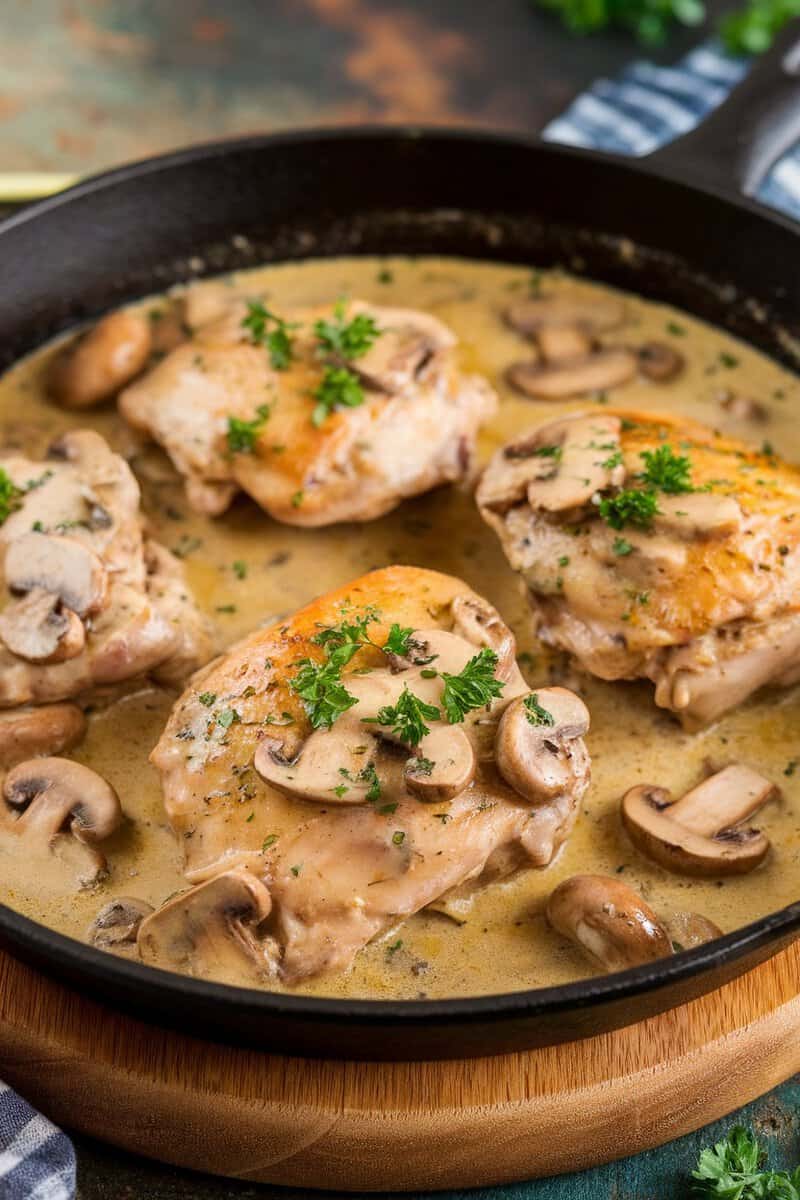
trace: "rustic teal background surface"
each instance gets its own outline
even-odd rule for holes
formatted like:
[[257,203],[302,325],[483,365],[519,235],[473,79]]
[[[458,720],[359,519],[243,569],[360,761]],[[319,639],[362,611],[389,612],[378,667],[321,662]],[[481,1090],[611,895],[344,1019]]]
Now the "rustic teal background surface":
[[[3,0],[0,11],[0,170],[56,170],[86,173],[187,143],[317,123],[400,121],[488,125],[537,131],[597,75],[616,73],[635,50],[622,36],[573,41],[526,0],[115,0]],[[674,1200],[690,1196],[689,1173],[700,1147],[716,1139],[734,1118],[654,1151],[582,1174],[482,1192],[448,1193],[449,1198],[492,1196],[492,1200]],[[245,1200],[255,1197],[294,1200],[300,1192],[214,1180],[146,1162],[78,1137],[81,1200]],[[738,1114],[764,1138],[778,1164],[800,1159],[797,1117],[800,1083],[795,1080]],[[653,57],[670,63],[703,36],[682,33]],[[712,13],[726,6],[711,0]]]

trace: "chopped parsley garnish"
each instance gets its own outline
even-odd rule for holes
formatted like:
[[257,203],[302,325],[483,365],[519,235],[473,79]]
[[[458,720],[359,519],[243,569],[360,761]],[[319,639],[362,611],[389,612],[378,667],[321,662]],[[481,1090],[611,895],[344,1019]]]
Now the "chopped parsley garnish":
[[217,698],[216,693],[210,692],[203,692],[198,697],[200,703],[208,708],[213,705]]
[[[371,761],[359,772],[357,778],[359,782],[365,782],[370,785],[366,795],[367,801],[374,802],[381,798],[381,787],[375,764]],[[397,806],[388,806],[392,812]]]
[[270,415],[270,410],[268,404],[262,404],[256,410],[257,416],[249,421],[229,415],[227,425],[227,440],[229,451],[233,453],[253,453],[257,439]]
[[333,320],[318,320],[314,326],[315,335],[321,347],[326,352],[348,361],[365,355],[381,332],[373,318],[363,313],[358,314],[349,321],[345,321],[345,302],[339,299],[334,310]]
[[411,765],[415,774],[420,774],[428,777],[432,772],[435,765],[433,761],[423,756],[420,756],[412,761]]
[[402,845],[405,839],[405,832],[397,830],[393,833],[392,838],[392,843],[396,846]]
[[727,351],[724,351],[719,353],[719,361],[721,365],[729,369],[737,368],[739,364],[739,359],[735,356]]
[[294,877],[298,877],[302,870],[303,864],[299,863],[290,867],[291,872]]
[[691,465],[688,457],[676,455],[668,444],[663,444],[653,451],[647,450],[640,454],[646,469],[637,477],[652,487],[669,494],[679,494],[693,491],[690,477]]
[[22,490],[15,485],[4,468],[0,468],[0,524],[4,523],[10,515],[20,507],[21,503]]
[[526,718],[529,723],[534,726],[553,726],[555,722],[553,715],[547,710],[539,704],[537,693],[531,693],[524,699],[523,704],[526,714]]
[[333,411],[347,407],[358,407],[364,403],[364,392],[357,376],[347,368],[330,366],[325,369],[321,382],[311,395],[317,403],[312,413],[312,423],[319,428]]
[[392,958],[403,946],[403,939],[397,939],[394,943],[387,947],[386,954],[387,958]]
[[629,489],[621,491],[614,496],[601,499],[598,507],[599,515],[612,529],[621,530],[628,524],[644,529],[649,528],[655,515],[659,512],[656,494],[650,490],[636,490]]
[[377,619],[378,614],[371,605],[360,615],[349,620],[345,619],[336,626],[325,627],[311,639],[316,644],[324,648],[329,658],[341,667],[347,665],[358,650],[363,646],[372,644],[367,632],[368,626]]
[[387,705],[382,707],[375,718],[362,718],[365,722],[390,727],[393,735],[406,744],[416,745],[431,731],[424,721],[440,719],[439,707],[424,702],[405,686],[395,705]]
[[561,555],[558,559],[558,565],[563,568],[569,565],[570,559],[569,555]]
[[279,837],[279,834],[269,834],[264,840],[262,844],[262,850],[264,852],[276,843]]
[[247,564],[242,560],[235,560],[232,564],[232,569],[237,579],[244,580],[247,575]]
[[618,556],[628,556],[633,550],[633,546],[628,540],[618,535],[614,540],[612,548],[614,554]]
[[457,676],[442,671],[444,686],[442,697],[442,703],[449,722],[453,724],[462,722],[469,711],[488,706],[493,699],[501,696],[505,686],[504,682],[497,680],[494,673],[498,660],[497,653],[485,646],[466,665]]
[[601,463],[602,468],[610,471],[617,467],[622,465],[624,461],[622,452],[621,450],[617,450]]
[[298,508],[302,506],[305,495],[304,491],[300,489],[293,494],[291,498],[291,503],[294,508]]
[[292,339],[289,330],[294,327],[269,310],[260,301],[249,301],[247,315],[242,322],[242,327],[249,331],[253,344],[264,346],[269,353],[271,365],[277,370],[285,370],[291,363],[293,356]]
[[538,457],[545,457],[554,459],[556,462],[560,462],[563,456],[563,448],[559,445],[546,445],[535,448],[532,452],[533,456]]
[[232,708],[227,708],[220,711],[216,719],[218,724],[223,728],[227,729],[233,724],[241,720],[239,712]]
[[678,337],[686,336],[687,331],[685,327],[674,321],[669,321],[666,325],[666,330],[670,335]]

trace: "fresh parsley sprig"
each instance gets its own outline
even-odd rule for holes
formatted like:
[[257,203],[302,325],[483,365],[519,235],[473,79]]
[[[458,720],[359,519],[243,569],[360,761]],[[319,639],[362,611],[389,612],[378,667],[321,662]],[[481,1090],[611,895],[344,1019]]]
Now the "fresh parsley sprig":
[[651,487],[669,494],[680,494],[694,491],[691,481],[691,463],[688,457],[676,455],[668,444],[663,444],[655,450],[646,450],[639,454],[645,465],[645,470],[636,477]]
[[344,298],[335,304],[333,320],[318,320],[314,326],[315,335],[322,350],[341,359],[352,360],[361,357],[368,352],[381,331],[373,318],[365,313],[358,314],[349,321],[345,320],[346,310]]
[[624,489],[613,496],[605,497],[600,500],[598,510],[600,517],[613,529],[619,531],[629,525],[644,529],[649,528],[659,511],[656,493],[652,490]]
[[358,377],[351,371],[344,367],[327,366],[325,370],[320,384],[312,393],[312,397],[316,402],[312,415],[312,423],[319,428],[334,411],[344,408],[353,408],[364,404],[364,392]]
[[227,420],[227,442],[230,453],[253,453],[257,439],[270,415],[270,407],[266,404],[261,404],[256,411],[256,417],[249,421],[231,416]]
[[291,681],[290,687],[300,697],[313,728],[329,728],[345,712],[358,703],[357,698],[348,692],[341,678],[341,664],[330,658],[320,662],[306,658],[299,661],[297,673]]
[[242,327],[250,333],[251,341],[256,345],[263,345],[269,353],[271,365],[277,370],[286,370],[293,359],[293,341],[289,330],[296,327],[269,310],[259,301],[249,301],[247,314],[242,321]]
[[444,683],[442,702],[448,721],[453,724],[462,722],[469,711],[488,706],[493,699],[501,696],[505,686],[504,682],[494,677],[498,659],[497,653],[485,646],[470,660],[458,675],[442,672]]
[[717,1144],[702,1151],[692,1177],[695,1182],[695,1195],[722,1200],[800,1200],[800,1166],[791,1172],[763,1169],[764,1154],[755,1136],[742,1126],[736,1126]]

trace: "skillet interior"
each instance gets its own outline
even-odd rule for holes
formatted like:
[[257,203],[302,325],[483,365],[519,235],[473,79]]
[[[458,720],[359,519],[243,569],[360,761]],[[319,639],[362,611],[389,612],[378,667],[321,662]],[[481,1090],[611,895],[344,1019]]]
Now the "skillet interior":
[[[787,267],[798,240],[792,224],[744,202],[736,204],[651,175],[630,163],[508,139],[441,133],[350,131],[250,141],[188,152],[106,175],[10,220],[0,231],[4,270],[0,291],[4,366],[75,321],[183,279],[273,260],[347,253],[453,254],[545,265],[556,264],[670,302],[730,330],[791,365],[796,362],[790,320],[799,307],[800,283]],[[118,962],[0,908],[0,935],[15,951],[97,995],[150,1016],[224,1037],[308,1053],[358,1057],[412,1058],[484,1053],[589,1034],[639,1018],[716,985],[780,946],[800,921],[800,903],[686,955],[618,975],[535,992],[470,1000],[395,1002],[319,1000],[226,988]]]

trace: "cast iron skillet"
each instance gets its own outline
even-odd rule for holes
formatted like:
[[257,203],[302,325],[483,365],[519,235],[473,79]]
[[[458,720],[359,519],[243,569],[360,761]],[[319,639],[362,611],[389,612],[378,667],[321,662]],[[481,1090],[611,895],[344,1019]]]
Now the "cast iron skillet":
[[[749,197],[778,155],[800,135],[800,43],[796,26],[702,128],[648,159],[636,161],[567,149],[520,137],[419,129],[354,129],[256,138],[188,150],[107,173],[22,212],[0,226],[0,365],[7,365],[65,327],[180,280],[273,260],[346,253],[431,253],[546,265],[555,264],[675,304],[736,333],[791,365],[797,365],[785,333],[800,337],[800,226],[731,191],[730,180]],[[417,1059],[495,1053],[595,1034],[651,1015],[720,985],[787,945],[800,931],[800,899],[796,903],[706,946],[615,975],[534,991],[470,999],[401,1002],[316,999],[222,986],[123,961],[55,933],[0,905],[0,941],[13,953],[91,996],[150,1020],[213,1037],[286,1052],[342,1058]]]

